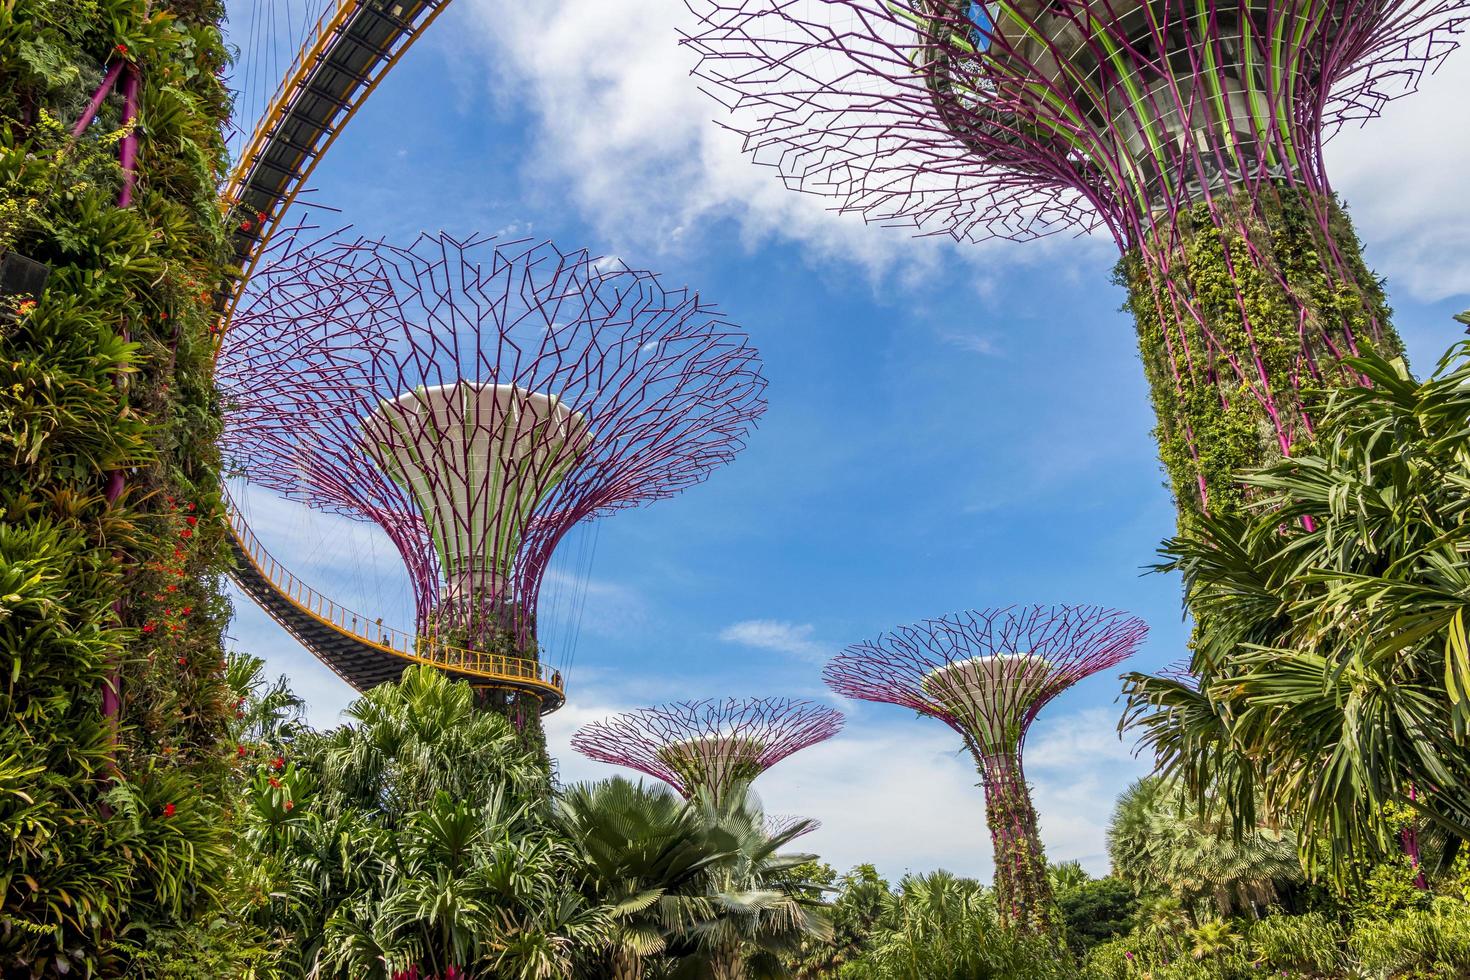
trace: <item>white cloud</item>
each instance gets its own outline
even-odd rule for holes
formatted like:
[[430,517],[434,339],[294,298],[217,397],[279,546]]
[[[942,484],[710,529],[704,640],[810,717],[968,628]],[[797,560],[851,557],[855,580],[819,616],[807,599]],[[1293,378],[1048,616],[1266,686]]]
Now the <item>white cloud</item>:
[[983,356],[1001,356],[1002,352],[994,337],[981,333],[955,331],[941,334],[940,339],[943,343],[961,350]]
[[1466,193],[1465,174],[1470,168],[1470,125],[1466,125],[1465,94],[1470,88],[1470,49],[1452,52],[1438,73],[1424,80],[1420,90],[1389,105],[1382,116],[1359,129],[1346,130],[1326,145],[1328,171],[1349,207],[1372,264],[1380,274],[1388,275],[1390,292],[1405,292],[1424,302],[1470,293],[1470,193]]
[[859,216],[834,214],[825,199],[788,190],[771,169],[754,165],[742,151],[740,136],[715,123],[726,111],[702,91],[690,73],[697,57],[679,44],[679,29],[689,26],[691,14],[676,0],[566,0],[555,4],[502,0],[474,0],[472,12],[491,49],[480,52],[473,70],[493,72],[494,97],[527,106],[536,118],[536,143],[528,172],[578,207],[608,246],[634,253],[680,250],[714,222],[734,221],[748,248],[772,240],[796,241],[815,257],[853,261],[875,274],[891,272],[913,282],[947,254],[978,262],[979,250],[938,239],[913,239],[910,231],[867,226]]
[[721,640],[759,649],[787,654],[815,662],[824,662],[832,652],[829,647],[813,639],[814,627],[810,624],[799,624],[774,620],[753,619],[734,623],[722,630],[719,636]]

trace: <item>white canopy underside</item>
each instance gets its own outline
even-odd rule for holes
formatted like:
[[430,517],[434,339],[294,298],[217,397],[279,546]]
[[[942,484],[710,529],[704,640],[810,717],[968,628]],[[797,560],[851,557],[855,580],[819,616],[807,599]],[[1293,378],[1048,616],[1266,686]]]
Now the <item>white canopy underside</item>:
[[379,468],[412,496],[425,520],[442,565],[448,598],[501,594],[527,524],[537,504],[555,487],[586,447],[586,418],[563,404],[557,396],[526,391],[518,386],[462,381],[447,385],[420,387],[383,402],[361,424],[361,447]]
[[690,790],[699,786],[724,786],[732,775],[741,773],[758,764],[765,745],[759,740],[748,736],[732,735],[710,735],[673,742],[657,750],[660,760],[691,783]]
[[1028,653],[1009,653],[983,656],[952,662],[930,671],[921,682],[924,692],[965,723],[982,751],[1006,751],[1013,748],[1019,739],[1022,719],[1037,696],[1044,691],[1052,675],[1053,665],[1044,657]]

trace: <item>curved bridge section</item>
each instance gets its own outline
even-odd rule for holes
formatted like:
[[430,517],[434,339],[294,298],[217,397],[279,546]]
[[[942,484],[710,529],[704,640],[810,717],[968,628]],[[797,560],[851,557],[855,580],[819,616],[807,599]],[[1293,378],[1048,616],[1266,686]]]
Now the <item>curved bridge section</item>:
[[[220,333],[226,331],[241,288],[252,273],[276,226],[322,157],[370,93],[450,0],[339,0],[323,16],[284,77],[228,181],[221,200],[231,212],[233,254],[239,271],[219,289]],[[382,626],[381,621],[347,610],[306,585],[269,555],[226,494],[234,561],[233,579],[247,595],[304,646],[359,692],[395,679],[411,663],[430,664],[479,688],[516,692],[536,698],[543,714],[559,708],[565,700],[562,676],[533,660],[500,656],[440,644],[431,639]]]
[[241,274],[223,285],[220,299],[225,329],[242,285],[250,274],[279,219],[350,118],[396,62],[448,4],[449,0],[341,0],[326,12],[283,79],[264,116],[259,121],[226,186],[222,200],[232,209],[232,249]]
[[543,714],[559,709],[565,699],[562,675],[533,660],[501,656],[444,645],[430,639],[396,630],[342,607],[311,589],[269,555],[228,497],[231,548],[236,563],[232,577],[244,592],[297,640],[359,692],[398,678],[404,668],[413,663],[429,664],[476,687],[525,694],[537,699]]

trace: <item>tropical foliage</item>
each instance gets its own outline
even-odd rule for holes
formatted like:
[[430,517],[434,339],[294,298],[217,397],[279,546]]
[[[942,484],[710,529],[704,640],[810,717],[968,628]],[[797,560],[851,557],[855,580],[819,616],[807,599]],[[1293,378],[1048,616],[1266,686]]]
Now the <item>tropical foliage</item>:
[[540,753],[526,744],[503,715],[481,709],[472,690],[429,667],[410,668],[399,683],[377,687],[348,708],[349,724],[323,734],[300,724],[294,699],[281,682],[267,685],[254,658],[236,657],[229,674],[240,685],[239,742],[242,845],[237,872],[240,919],[257,931],[261,945],[275,951],[269,969],[281,976],[401,978],[741,977],[767,968],[776,953],[831,933],[804,878],[790,874],[811,856],[778,854],[806,825],[770,835],[755,797],[736,791],[718,806],[709,800],[683,801],[667,789],[614,780],[552,792]]
[[[198,941],[215,917],[228,863],[227,772],[222,739],[229,703],[221,673],[221,631],[229,613],[216,576],[225,554],[218,516],[218,419],[210,373],[213,286],[221,279],[224,236],[215,191],[230,100],[218,77],[228,60],[216,25],[223,6],[214,0],[16,0],[0,5],[0,261],[50,268],[45,287],[0,295],[0,657],[7,681],[0,694],[0,968],[7,975],[165,973],[200,963]],[[91,125],[72,131],[108,69],[126,64]],[[137,148],[130,202],[118,156],[124,142]],[[124,119],[128,76],[137,81],[137,117]]]
[[1183,573],[1187,604],[1198,620],[1188,677],[1129,676],[1130,717],[1157,753],[1161,772],[1178,778],[1201,807],[1211,803],[1239,829],[1254,825],[1259,815],[1300,828],[1299,846],[1307,868],[1321,865],[1342,888],[1368,865],[1391,857],[1429,831],[1452,842],[1435,857],[1453,857],[1455,841],[1470,834],[1470,644],[1466,640],[1465,608],[1470,599],[1470,524],[1465,520],[1470,482],[1470,345],[1450,350],[1431,379],[1415,382],[1400,362],[1367,355],[1348,361],[1372,385],[1338,392],[1319,419],[1315,449],[1243,476],[1260,495],[1257,515],[1201,518],[1196,529],[1165,544],[1163,568]]
[[1155,777],[1138,781],[1119,798],[1108,835],[1108,848],[1114,873],[1138,892],[1158,888],[1192,911],[1208,904],[1216,914],[1253,913],[1283,902],[1303,880],[1294,833],[1257,826],[1237,836],[1228,826],[1199,811],[1178,785]]

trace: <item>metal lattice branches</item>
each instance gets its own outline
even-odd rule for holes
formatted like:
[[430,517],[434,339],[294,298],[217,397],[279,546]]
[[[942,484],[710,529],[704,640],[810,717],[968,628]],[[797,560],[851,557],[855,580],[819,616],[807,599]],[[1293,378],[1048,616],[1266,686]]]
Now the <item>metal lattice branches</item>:
[[1150,0],[1103,4],[1074,0],[685,0],[702,24],[686,41],[702,58],[696,71],[708,91],[736,113],[731,122],[756,160],[775,167],[789,186],[833,197],[840,210],[961,238],[1025,238],[1104,222],[1125,247],[1141,244],[1157,213],[1170,214],[1208,194],[1282,180],[1322,193],[1329,188],[1321,164],[1321,142],[1342,124],[1375,116],[1389,99],[1413,89],[1420,77],[1452,48],[1470,0]]
[[215,376],[223,403],[224,427],[220,443],[226,459],[247,460],[256,446],[269,443],[298,424],[321,425],[328,414],[349,408],[354,392],[371,383],[374,361],[383,352],[394,321],[392,285],[372,268],[341,260],[352,252],[336,240],[340,232],[322,231],[310,218],[277,234],[265,256],[266,261],[241,298],[217,356]]
[[874,640],[851,645],[827,664],[823,676],[834,693],[860,700],[895,704],[941,719],[961,734],[978,760],[1018,754],[1029,725],[1046,703],[1082,678],[1115,665],[1128,657],[1147,635],[1146,623],[1121,611],[1091,606],[1035,606],[964,612],[899,628]]
[[297,259],[316,294],[314,302],[281,307],[274,269],[251,279],[247,309],[285,328],[288,336],[316,337],[351,322],[367,338],[370,364],[352,386],[294,391],[288,397],[316,408],[295,418],[282,411],[246,428],[230,445],[247,478],[308,505],[381,526],[404,558],[415,590],[420,632],[452,636],[468,646],[522,656],[535,656],[534,620],[540,584],[556,544],[578,522],[678,493],[733,457],[764,407],[759,359],[744,335],[692,292],[664,287],[655,275],[544,243],[499,245],[488,239],[459,240],[443,234],[422,236],[408,249],[368,240],[329,244]]
[[687,799],[701,788],[718,798],[732,786],[747,783],[789,755],[834,736],[841,730],[844,718],[836,709],[806,700],[781,698],[733,699],[684,702],[636,710],[584,726],[572,737],[573,748],[593,759],[629,768],[666,782]]

